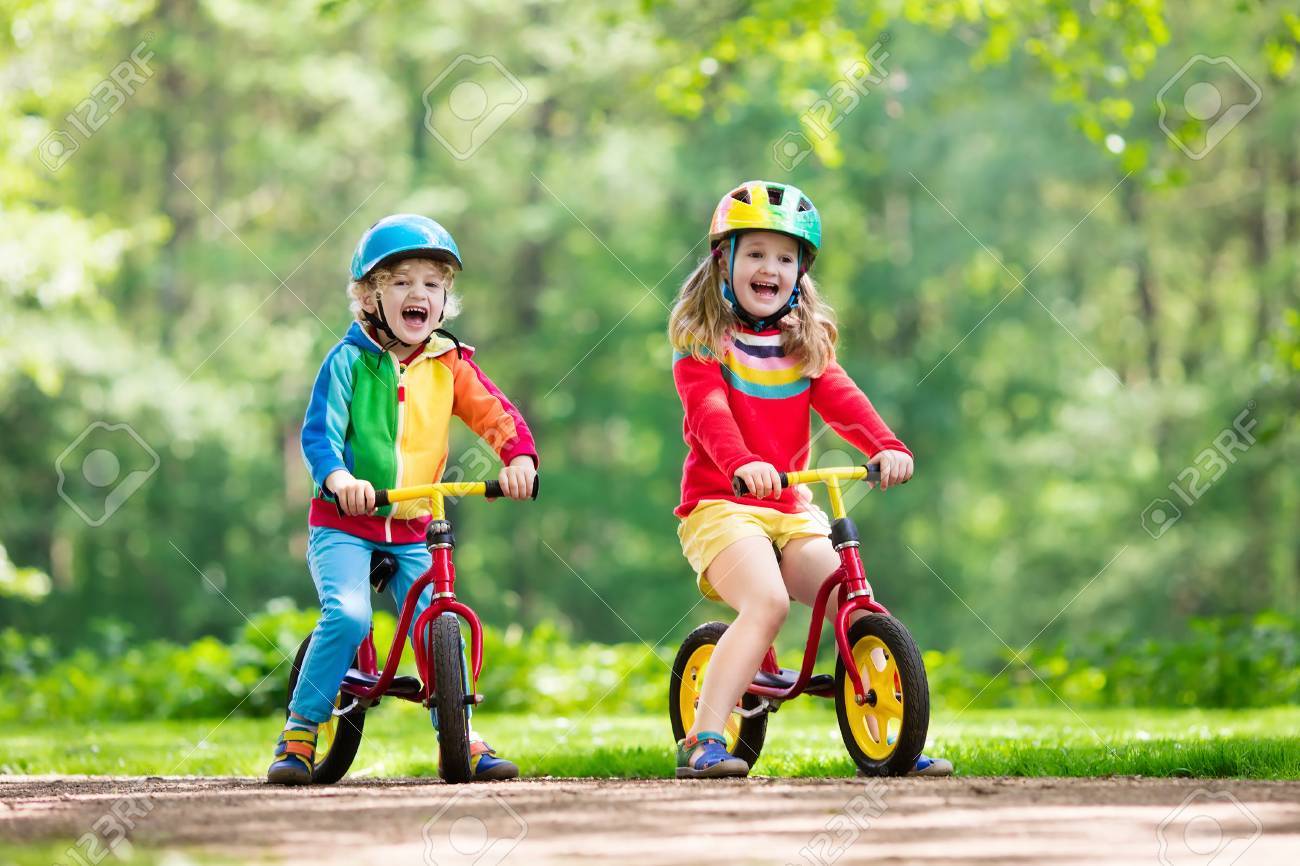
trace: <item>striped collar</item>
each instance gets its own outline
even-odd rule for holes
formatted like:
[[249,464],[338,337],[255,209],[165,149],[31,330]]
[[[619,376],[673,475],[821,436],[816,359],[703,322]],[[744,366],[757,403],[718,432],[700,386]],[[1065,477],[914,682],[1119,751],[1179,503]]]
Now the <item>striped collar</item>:
[[735,329],[724,339],[722,364],[724,377],[733,388],[751,396],[768,399],[782,399],[802,393],[809,387],[809,379],[803,375],[801,362],[792,357],[787,357],[783,347],[782,332],[774,328],[759,332],[743,329]]

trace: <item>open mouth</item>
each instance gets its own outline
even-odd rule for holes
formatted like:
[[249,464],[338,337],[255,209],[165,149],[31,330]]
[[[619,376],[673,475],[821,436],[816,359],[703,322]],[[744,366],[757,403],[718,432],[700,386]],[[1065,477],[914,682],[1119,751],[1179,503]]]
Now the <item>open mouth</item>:
[[755,280],[750,283],[751,291],[760,298],[766,300],[776,299],[779,291],[779,286],[773,283]]
[[429,311],[424,307],[417,305],[408,305],[403,308],[401,313],[403,321],[408,327],[417,328],[423,327],[427,321],[429,316]]

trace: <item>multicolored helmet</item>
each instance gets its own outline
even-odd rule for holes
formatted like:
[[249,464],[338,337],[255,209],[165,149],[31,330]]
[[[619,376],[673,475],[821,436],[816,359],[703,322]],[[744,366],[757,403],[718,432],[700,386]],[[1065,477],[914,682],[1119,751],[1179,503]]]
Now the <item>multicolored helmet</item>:
[[414,214],[394,214],[379,220],[364,233],[357,246],[351,262],[351,276],[353,280],[363,280],[375,267],[395,258],[429,258],[449,263],[459,270],[462,266],[457,246],[450,233],[437,222],[425,216]]
[[798,273],[801,278],[811,267],[821,244],[821,224],[820,215],[808,197],[792,185],[763,181],[748,181],[726,194],[715,208],[709,233],[714,255],[720,259],[722,254],[721,243],[729,239],[728,273],[721,283],[722,296],[739,319],[747,326],[760,331],[773,327],[799,304],[800,287],[797,279],[791,295],[783,307],[765,318],[757,318],[744,308],[733,290],[736,246],[738,236],[745,231],[758,230],[772,231],[788,235],[799,241]]
[[710,228],[710,239],[714,245],[738,232],[750,230],[766,230],[786,234],[802,242],[806,249],[808,259],[802,270],[808,270],[820,246],[822,233],[820,215],[808,197],[800,190],[792,185],[763,181],[748,181],[726,194],[715,208]]

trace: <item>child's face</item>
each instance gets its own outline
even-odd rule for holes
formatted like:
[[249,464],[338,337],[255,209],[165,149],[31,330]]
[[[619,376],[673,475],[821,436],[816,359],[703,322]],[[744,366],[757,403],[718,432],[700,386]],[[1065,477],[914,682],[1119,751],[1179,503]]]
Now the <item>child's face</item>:
[[775,232],[763,231],[751,231],[741,235],[737,242],[733,272],[734,285],[733,290],[744,309],[757,318],[763,318],[775,313],[782,308],[792,294],[798,275],[798,242],[790,236]]
[[[402,260],[389,268],[393,275],[380,294],[385,319],[399,341],[409,345],[419,344],[428,338],[441,319],[450,281],[445,275],[444,265],[427,259],[414,258]],[[370,312],[376,312],[374,294],[363,300],[363,307]]]

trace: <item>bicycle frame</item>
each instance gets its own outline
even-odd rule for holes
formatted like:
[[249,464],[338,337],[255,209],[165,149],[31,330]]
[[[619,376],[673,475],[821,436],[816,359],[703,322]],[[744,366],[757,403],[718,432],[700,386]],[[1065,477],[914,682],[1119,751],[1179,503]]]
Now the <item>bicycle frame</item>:
[[447,482],[377,492],[377,506],[401,501],[429,499],[432,519],[425,538],[432,558],[431,566],[410,588],[402,605],[397,628],[390,646],[382,673],[377,672],[377,657],[372,630],[363,641],[358,651],[358,667],[362,672],[380,677],[374,685],[366,687],[345,683],[342,690],[361,700],[377,701],[384,695],[395,677],[419,599],[426,587],[433,586],[433,597],[430,605],[415,621],[413,645],[422,688],[418,695],[395,695],[428,704],[432,697],[432,657],[422,638],[434,618],[445,613],[452,613],[464,619],[469,626],[472,679],[471,694],[481,672],[483,661],[483,638],[481,622],[473,610],[454,598],[455,570],[453,559],[454,539],[445,512],[445,498],[474,495],[501,496],[497,482]]
[[[866,690],[848,642],[849,618],[858,611],[889,615],[889,611],[874,598],[860,553],[856,527],[846,513],[840,487],[840,481],[873,481],[879,478],[878,467],[873,465],[782,473],[782,487],[823,482],[828,490],[833,518],[831,537],[840,559],[840,567],[822,582],[814,602],[810,626],[802,663],[796,682],[786,689],[753,683],[747,689],[747,693],[781,702],[803,694],[810,680],[822,631],[823,621],[831,593],[838,589],[838,609],[833,626],[838,651],[854,688],[856,701],[861,705],[867,702]],[[769,648],[760,667],[760,671],[774,674],[780,671],[773,648]],[[809,694],[825,697],[833,697],[833,690],[809,690]]]

